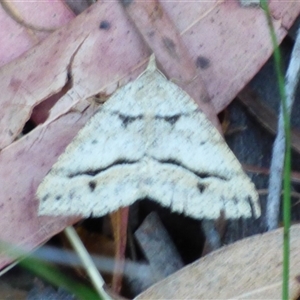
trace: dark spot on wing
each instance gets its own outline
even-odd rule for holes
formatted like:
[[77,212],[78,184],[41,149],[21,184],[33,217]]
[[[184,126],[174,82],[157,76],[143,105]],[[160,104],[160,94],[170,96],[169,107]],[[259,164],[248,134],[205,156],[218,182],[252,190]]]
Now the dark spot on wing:
[[42,199],[43,202],[47,201],[47,200],[49,197],[49,193],[47,193]]
[[156,116],[155,119],[162,119],[169,123],[170,125],[174,125],[179,119],[181,115],[177,114],[179,115],[169,116]]
[[202,193],[203,193],[206,187],[204,184],[199,183],[198,182],[197,187],[201,194]]
[[210,60],[203,56],[198,56],[196,62],[196,67],[198,68],[205,69],[209,68],[210,64]]
[[92,193],[95,189],[96,187],[96,185],[97,185],[95,181],[90,181],[89,183],[89,187]]
[[55,200],[59,201],[62,197],[63,196],[59,195],[55,197]]
[[111,25],[108,21],[104,20],[105,21],[101,21],[99,28],[105,30],[109,30],[111,26]]
[[122,114],[118,114],[118,115],[122,122],[122,126],[126,128],[129,124],[133,123],[134,121],[142,119],[142,116],[141,115],[137,116],[127,116]]
[[93,144],[97,144],[99,142],[96,140],[94,140],[90,143]]

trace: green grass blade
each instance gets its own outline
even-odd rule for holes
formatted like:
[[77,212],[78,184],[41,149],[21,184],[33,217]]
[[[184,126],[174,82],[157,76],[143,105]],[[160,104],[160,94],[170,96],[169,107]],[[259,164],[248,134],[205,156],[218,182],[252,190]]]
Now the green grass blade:
[[282,297],[283,300],[289,300],[289,274],[290,252],[290,235],[291,213],[291,148],[290,125],[290,118],[287,106],[286,96],[285,83],[282,66],[281,56],[275,32],[272,21],[272,19],[268,5],[267,0],[261,0],[261,6],[264,10],[267,18],[271,37],[274,50],[274,56],[278,85],[280,94],[283,113],[284,120],[285,142],[284,176],[284,180],[283,187],[284,188],[283,205],[284,238],[283,249],[283,274]]
[[33,273],[44,279],[53,285],[59,287],[61,287],[73,294],[80,299],[84,300],[85,299],[89,299],[102,300],[95,291],[88,287],[69,278],[56,269],[55,267],[49,264],[31,257],[28,257],[18,263],[22,266]]
[[94,290],[87,286],[69,278],[52,265],[34,257],[30,256],[22,250],[16,248],[2,241],[0,243],[0,252],[1,254],[9,256],[14,259],[19,259],[19,265],[30,271],[35,274],[44,279],[50,283],[55,286],[64,288],[64,289],[72,294],[74,294],[77,298],[86,300],[87,299],[103,300]]

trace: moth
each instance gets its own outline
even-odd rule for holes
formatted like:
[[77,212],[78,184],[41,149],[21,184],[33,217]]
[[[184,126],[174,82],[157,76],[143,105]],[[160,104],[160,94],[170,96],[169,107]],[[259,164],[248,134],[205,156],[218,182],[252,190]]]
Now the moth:
[[144,72],[134,81],[117,90],[99,109],[69,145],[39,186],[37,192],[39,202],[39,215],[64,215],[101,216],[145,198],[155,201],[173,211],[199,219],[215,219],[219,217],[222,210],[229,219],[244,217],[259,216],[260,212],[257,193],[253,184],[243,171],[240,164],[225,142],[223,138],[189,95],[165,77],[157,68],[153,57]]

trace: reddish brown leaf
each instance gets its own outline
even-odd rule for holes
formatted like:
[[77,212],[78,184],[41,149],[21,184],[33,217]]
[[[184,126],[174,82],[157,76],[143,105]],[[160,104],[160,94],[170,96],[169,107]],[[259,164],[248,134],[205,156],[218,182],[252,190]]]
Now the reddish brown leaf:
[[122,287],[122,271],[124,268],[125,254],[127,237],[128,219],[129,209],[128,207],[122,208],[115,212],[110,215],[113,229],[115,244],[115,271],[113,275],[112,286],[113,291],[119,293]]
[[51,31],[67,23],[74,18],[74,14],[68,8],[63,1],[57,0],[58,1],[45,0],[43,1],[1,1],[0,10],[0,17],[1,27],[0,38],[1,42],[0,53],[0,67],[16,58],[47,37]]

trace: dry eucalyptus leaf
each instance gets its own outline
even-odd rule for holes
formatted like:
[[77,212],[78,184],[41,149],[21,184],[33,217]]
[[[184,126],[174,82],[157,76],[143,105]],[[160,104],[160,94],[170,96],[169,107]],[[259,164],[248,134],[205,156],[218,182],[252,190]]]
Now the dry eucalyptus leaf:
[[0,65],[1,67],[20,56],[35,45],[43,40],[56,28],[58,28],[66,24],[74,18],[74,15],[62,0],[50,1],[52,0],[34,1],[18,1],[2,0],[0,7],[0,19],[1,27],[0,38],[1,42],[0,53]]
[[[156,284],[136,297],[135,300],[148,299],[275,299],[281,299],[282,279],[282,255],[283,233],[282,228],[274,231],[263,234],[253,236],[225,247],[206,256]],[[291,248],[290,253],[291,257],[290,282],[290,299],[297,299],[300,294],[300,284],[299,280],[300,272],[300,225],[295,225],[291,227]]]
[[[117,2],[98,1],[64,27],[55,32],[45,40],[17,60],[3,67],[0,71],[1,92],[7,96],[1,98],[0,133],[0,148],[4,148],[14,140],[30,116],[33,107],[63,88],[67,80],[67,71],[72,77],[73,85],[52,110],[49,118],[50,122],[59,116],[69,111],[75,104],[83,99],[102,92],[112,93],[118,84],[122,85],[137,75],[148,55],[148,50],[137,31],[127,17],[122,6]],[[261,8],[242,8],[238,1],[180,2],[173,3],[162,0],[161,5],[174,23],[194,62],[200,70],[210,96],[217,111],[223,109],[260,68],[273,51],[264,13]],[[281,11],[275,8],[281,4],[276,1],[270,4],[277,16],[274,25],[280,41],[284,37],[286,31],[300,11],[300,5],[298,1],[285,3]]]
[[[0,228],[6,229],[1,231],[0,238],[1,240],[28,250],[32,249],[53,236],[67,226],[79,220],[79,218],[71,217],[61,217],[37,216],[38,203],[35,199],[35,193],[39,180],[33,178],[29,175],[35,173],[37,178],[43,178],[48,171],[45,167],[45,159],[50,160],[50,165],[56,161],[58,156],[68,144],[74,136],[69,129],[69,124],[73,122],[73,128],[76,132],[85,124],[92,114],[91,108],[78,110],[61,117],[58,121],[46,126],[41,126],[13,144],[14,152],[9,146],[0,152],[0,179],[0,188],[1,192],[0,201],[1,216],[0,221]],[[1,254],[0,259],[0,267],[2,268],[14,259]],[[53,145],[54,138],[58,143]],[[35,147],[38,142],[39,146]]]
[[80,132],[60,157],[37,190],[37,195],[40,201],[39,215],[63,215],[102,216],[123,207],[133,204],[136,200],[148,198],[174,211],[199,219],[217,219],[224,210],[226,218],[233,218],[259,216],[260,212],[257,193],[253,184],[244,173],[241,166],[219,133],[200,110],[192,98],[175,84],[167,80],[156,68],[153,56],[146,71],[135,81],[128,84],[117,91],[99,110]]
[[[148,49],[144,46],[142,41],[130,27],[129,20],[123,16],[123,7],[115,3],[104,3],[98,2],[96,6],[88,9],[64,27],[54,32],[51,36],[19,58],[4,66],[0,70],[0,86],[4,95],[0,100],[2,109],[0,113],[0,149],[2,149],[13,141],[22,129],[25,123],[30,117],[33,108],[44,100],[58,93],[68,84],[68,89],[52,109],[48,113],[49,115],[47,121],[49,123],[73,109],[79,102],[100,92],[111,94],[121,84],[129,81],[135,68],[141,70],[143,63],[138,64],[140,60],[148,54]],[[110,24],[109,28],[102,29],[101,25],[104,21]],[[122,63],[115,58],[122,52]],[[120,42],[126,46],[120,48]],[[135,55],[131,55],[133,51],[133,46]],[[127,57],[126,62],[123,57]]]

